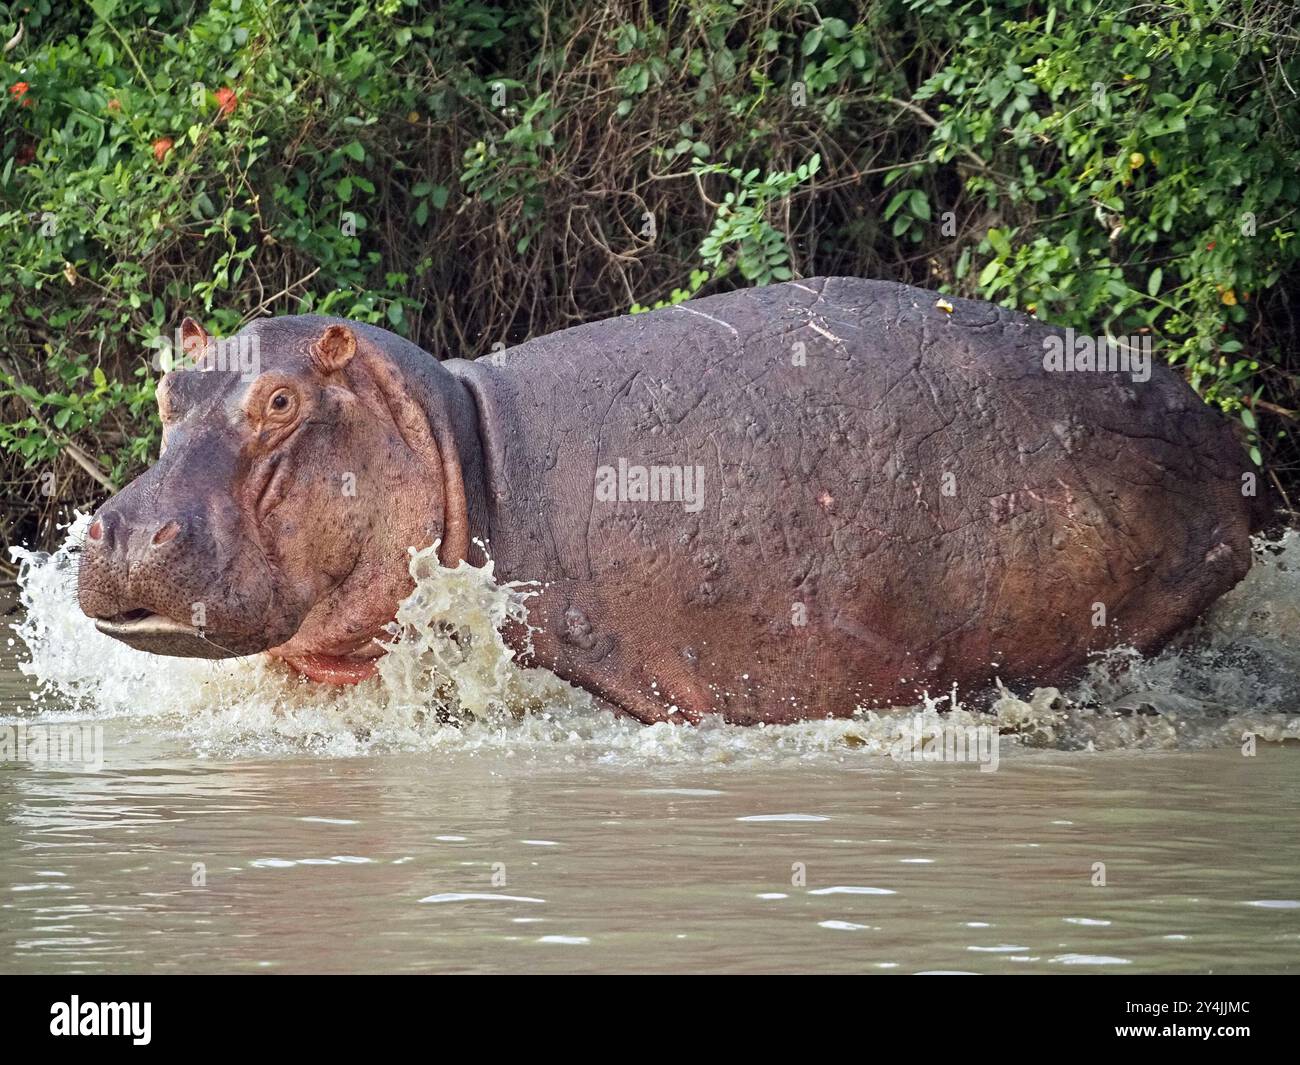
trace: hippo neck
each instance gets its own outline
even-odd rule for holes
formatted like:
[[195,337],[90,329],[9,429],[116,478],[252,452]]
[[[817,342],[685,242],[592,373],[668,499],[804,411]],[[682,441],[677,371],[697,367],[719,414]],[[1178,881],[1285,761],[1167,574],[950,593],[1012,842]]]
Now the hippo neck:
[[490,538],[486,500],[486,473],[476,405],[470,393],[458,379],[452,377],[447,392],[447,407],[451,422],[451,433],[459,456],[463,490],[468,523],[468,548],[465,557],[472,565],[482,566],[486,559],[482,544]]
[[[471,564],[482,565],[490,554],[498,581],[530,575],[524,579],[544,579],[551,573],[549,539],[541,532],[545,517],[536,497],[525,489],[533,482],[532,468],[540,459],[513,396],[516,383],[508,372],[482,362],[454,358],[437,365],[458,382],[457,392],[469,409],[461,418],[472,421],[473,441],[466,441],[466,452],[474,457],[465,463],[466,496],[470,503],[472,537]],[[517,497],[525,486],[523,506]],[[533,550],[521,550],[521,544],[528,544]]]
[[[431,356],[412,345],[400,347],[390,344],[386,354],[398,364],[408,396],[423,410],[442,457],[444,513],[441,517],[443,533],[439,558],[444,565],[455,566],[462,557],[474,565],[482,565],[485,556],[478,543],[489,536],[485,501],[484,461],[478,426],[478,413],[474,400],[460,381]],[[464,529],[455,530],[451,527],[457,513],[463,513]],[[466,546],[459,548],[452,541],[463,538]]]

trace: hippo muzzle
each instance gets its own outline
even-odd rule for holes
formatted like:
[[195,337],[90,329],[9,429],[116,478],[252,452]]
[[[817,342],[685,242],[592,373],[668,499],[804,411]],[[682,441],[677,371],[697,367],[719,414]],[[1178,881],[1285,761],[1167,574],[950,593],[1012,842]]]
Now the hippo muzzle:
[[87,532],[80,559],[78,594],[80,605],[99,631],[140,650],[163,655],[219,659],[258,653],[291,636],[302,615],[276,603],[276,580],[248,522],[242,520],[230,477],[239,463],[231,445],[214,431],[169,448],[156,465],[99,508]]
[[211,529],[222,524],[195,514],[171,517],[165,508],[144,506],[152,498],[166,498],[150,491],[148,474],[108,502],[96,513],[81,551],[78,596],[83,612],[94,619],[97,630],[137,649],[162,655],[219,659],[258,653],[291,635],[299,619],[287,616],[274,625],[272,585],[259,552],[241,541],[224,543]]

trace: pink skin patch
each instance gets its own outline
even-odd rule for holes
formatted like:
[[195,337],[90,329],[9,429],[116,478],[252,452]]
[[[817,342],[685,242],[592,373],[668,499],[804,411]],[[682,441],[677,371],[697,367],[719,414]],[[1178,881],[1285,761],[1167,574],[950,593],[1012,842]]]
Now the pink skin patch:
[[361,659],[320,654],[308,654],[283,659],[289,666],[302,675],[315,682],[337,685],[350,685],[358,683],[376,675],[375,659]]

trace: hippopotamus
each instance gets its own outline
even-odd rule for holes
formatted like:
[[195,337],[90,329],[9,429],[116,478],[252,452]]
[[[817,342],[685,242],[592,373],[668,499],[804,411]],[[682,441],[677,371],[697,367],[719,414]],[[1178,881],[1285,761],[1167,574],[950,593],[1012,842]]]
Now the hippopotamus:
[[[799,280],[704,298],[543,335],[481,360],[442,360],[376,326],[311,315],[256,319],[232,339],[259,352],[254,373],[203,357],[162,377],[156,394],[163,428],[160,460],[94,514],[79,563],[79,603],[101,631],[147,652],[214,659],[267,652],[315,682],[350,683],[372,675],[398,604],[412,590],[408,550],[436,545],[441,566],[494,562],[495,580],[536,582],[525,625],[502,634],[520,664],[544,667],[641,722],[782,723],[916,703],[923,693],[990,692],[996,682],[1056,681],[1082,669],[1091,653],[1119,643],[1154,651],[1245,575],[1251,560],[1251,468],[1229,423],[1164,364],[1142,373],[1057,365],[1063,332],[1013,310],[889,282],[837,277]],[[188,318],[180,331],[185,349],[210,354],[215,343]]]

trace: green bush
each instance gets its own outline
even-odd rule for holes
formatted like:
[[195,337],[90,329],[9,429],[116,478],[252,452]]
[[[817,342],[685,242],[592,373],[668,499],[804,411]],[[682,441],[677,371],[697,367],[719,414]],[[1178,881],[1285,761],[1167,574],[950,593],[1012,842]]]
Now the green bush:
[[1298,24],[1292,4],[1191,0],[1135,7],[1108,0],[1012,3],[671,0],[667,3],[290,0],[93,0],[86,4],[25,0],[0,6],[0,126],[0,464],[11,487],[8,537],[51,538],[53,520],[134,475],[155,450],[153,353],[186,313],[222,335],[261,313],[327,313],[387,325],[440,357],[469,357],[565,326],[737,286],[826,273],[886,277],[1021,307],[1058,324],[1126,336],[1143,329],[1206,398],[1233,416],[1278,487],[1293,492],[1300,459],[1291,433],[1300,401],[1300,330],[1294,316],[1300,171]]

